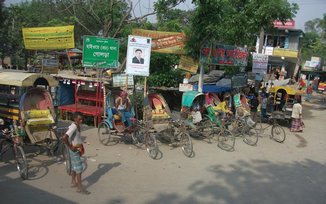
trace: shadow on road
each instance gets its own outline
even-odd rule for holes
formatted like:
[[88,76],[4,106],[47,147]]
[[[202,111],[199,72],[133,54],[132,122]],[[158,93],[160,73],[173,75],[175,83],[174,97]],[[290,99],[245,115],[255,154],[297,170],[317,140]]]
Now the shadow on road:
[[[50,193],[41,189],[36,188],[30,185],[24,183],[20,177],[18,176],[18,172],[16,171],[15,166],[8,164],[10,165],[5,165],[0,168],[0,179],[1,199],[2,203],[22,203],[27,204],[32,203],[30,204],[39,203],[49,203],[72,204],[76,202],[74,202]],[[17,172],[17,178],[11,178],[5,175],[11,174],[13,172]]]
[[176,203],[180,204],[199,203],[264,203],[268,204],[277,203],[325,203],[326,199],[326,177],[325,179],[326,170],[325,165],[311,160],[305,160],[300,162],[286,163],[275,163],[265,160],[259,160],[243,161],[241,160],[226,167],[219,165],[214,165],[207,169],[212,175],[211,181],[206,181],[198,180],[193,182],[188,188],[189,196],[185,196],[177,192],[173,193],[159,193],[156,198],[146,203],[154,204],[163,203]]
[[109,171],[115,167],[117,167],[121,165],[121,163],[119,162],[114,162],[116,163],[103,164],[103,163],[98,165],[97,170],[92,173],[92,174],[82,180],[87,182],[86,188],[87,186],[87,188],[99,181],[100,178]]

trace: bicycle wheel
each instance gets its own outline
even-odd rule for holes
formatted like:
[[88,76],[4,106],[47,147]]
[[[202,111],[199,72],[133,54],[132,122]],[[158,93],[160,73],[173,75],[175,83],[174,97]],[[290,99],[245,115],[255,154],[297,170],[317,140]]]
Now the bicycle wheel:
[[255,146],[257,144],[258,140],[259,134],[257,130],[248,126],[244,126],[242,131],[243,141],[247,144],[251,146]]
[[62,147],[62,153],[63,159],[67,174],[70,175],[71,175],[71,160],[68,146],[65,144],[63,144]]
[[146,132],[144,135],[145,139],[146,150],[148,154],[152,159],[156,159],[156,158],[158,154],[158,147],[156,139],[154,135],[149,133],[150,132]]
[[181,132],[180,135],[180,142],[182,146],[182,148],[181,146],[183,152],[185,156],[190,157],[193,155],[193,146],[191,138],[190,140],[190,136],[189,134],[185,132]]
[[16,146],[14,151],[15,151],[16,166],[20,176],[24,180],[28,178],[28,165],[27,161],[23,148],[20,146]]
[[235,142],[235,138],[231,131],[230,131],[227,129],[223,128],[218,135],[218,142],[217,146],[223,150],[228,151],[234,151]]
[[283,127],[279,126],[281,125],[275,124],[272,126],[271,133],[271,138],[277,142],[281,143],[285,141],[286,137],[285,131],[284,131]]
[[111,135],[111,131],[109,125],[105,122],[101,122],[98,128],[98,135],[100,143],[101,143],[106,146],[111,145],[109,144],[115,141],[116,144],[118,142],[112,138]]
[[142,148],[144,144],[144,135],[140,128],[136,128],[134,132],[131,135],[133,142],[134,145],[139,148]]

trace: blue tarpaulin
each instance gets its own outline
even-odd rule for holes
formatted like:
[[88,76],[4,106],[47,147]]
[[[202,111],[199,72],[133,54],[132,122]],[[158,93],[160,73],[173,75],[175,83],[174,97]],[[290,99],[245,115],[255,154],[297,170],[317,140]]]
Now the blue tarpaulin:
[[[217,93],[228,92],[232,91],[232,88],[231,87],[227,87],[217,86],[214,84],[210,85],[203,85],[203,93]],[[193,85],[193,89],[196,90],[198,90],[198,85]]]
[[73,104],[75,103],[74,94],[74,87],[73,85],[63,84],[64,83],[59,83],[58,96],[58,104],[59,106]]

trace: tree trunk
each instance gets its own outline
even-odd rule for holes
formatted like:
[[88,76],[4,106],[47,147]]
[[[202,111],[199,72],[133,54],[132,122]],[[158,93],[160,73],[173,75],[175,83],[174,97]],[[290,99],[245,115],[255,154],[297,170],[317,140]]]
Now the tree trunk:
[[259,44],[258,53],[262,53],[264,42],[264,35],[265,35],[263,27],[262,26],[260,33],[259,40]]

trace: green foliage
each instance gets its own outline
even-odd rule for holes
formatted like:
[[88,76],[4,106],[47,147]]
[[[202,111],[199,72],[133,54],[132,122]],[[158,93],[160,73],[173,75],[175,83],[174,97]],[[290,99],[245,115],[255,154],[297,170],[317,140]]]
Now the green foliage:
[[303,49],[302,50],[302,55],[301,57],[303,61],[310,60],[311,56],[321,57],[325,59],[326,59],[326,14],[325,12],[323,19],[319,19],[319,18],[308,21],[305,24],[305,31],[306,31],[302,44]]
[[180,82],[181,83],[182,83],[183,77],[182,71],[178,70],[173,70],[165,72],[151,74],[149,78],[148,76],[148,85],[151,87],[178,87]]
[[177,65],[179,62],[179,57],[178,55],[170,54],[165,54],[153,52],[151,54],[150,69],[150,73],[163,72],[168,72],[173,69],[174,69],[175,65]]
[[224,44],[236,45],[241,46],[254,44],[256,35],[258,34],[261,29],[268,30],[272,28],[272,22],[275,20],[280,20],[284,21],[292,18],[298,9],[297,4],[291,4],[284,0],[215,0],[206,1],[198,0],[194,0],[194,2],[197,7],[193,16],[190,27],[186,33],[189,40],[186,45],[186,48],[191,56],[198,58],[200,48],[204,43],[215,42],[220,42]]

